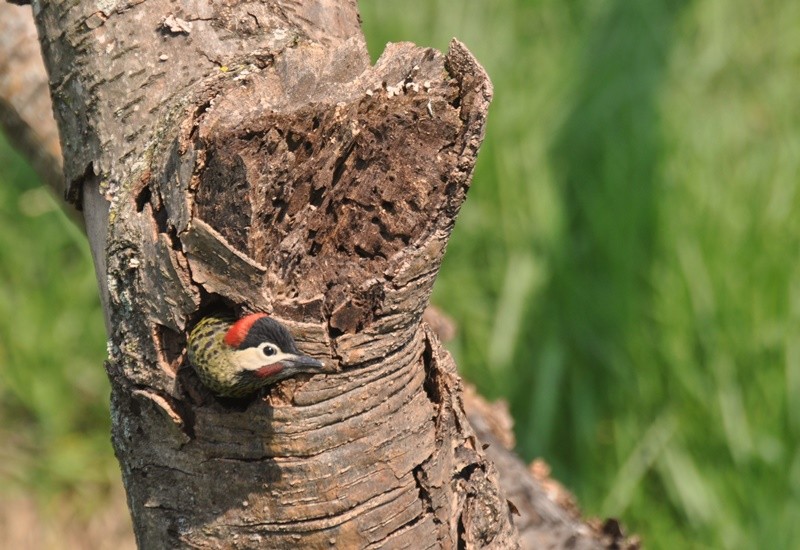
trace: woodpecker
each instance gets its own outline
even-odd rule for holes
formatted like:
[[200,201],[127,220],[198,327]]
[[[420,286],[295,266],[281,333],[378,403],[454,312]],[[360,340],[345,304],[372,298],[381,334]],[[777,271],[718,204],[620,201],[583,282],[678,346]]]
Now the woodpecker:
[[299,373],[316,373],[324,368],[323,363],[299,352],[291,335],[286,327],[263,313],[249,314],[238,320],[216,316],[204,317],[192,330],[188,339],[187,352],[189,360],[203,383],[220,396],[239,398],[247,396],[266,386]]

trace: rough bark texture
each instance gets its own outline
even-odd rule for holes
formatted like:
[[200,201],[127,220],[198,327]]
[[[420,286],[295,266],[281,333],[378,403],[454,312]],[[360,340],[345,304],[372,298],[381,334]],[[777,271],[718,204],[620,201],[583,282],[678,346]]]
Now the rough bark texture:
[[[485,73],[461,44],[454,42],[447,56],[408,44],[390,45],[375,68],[369,68],[353,2],[191,3],[180,8],[154,0],[113,3],[100,12],[86,4],[34,4],[64,142],[68,197],[84,208],[109,318],[114,439],[140,547],[296,547],[300,546],[389,547],[515,547],[518,539],[494,469],[467,422],[454,363],[421,319],[455,217],[466,193],[492,90]],[[303,350],[337,365],[336,373],[285,383],[247,404],[221,401],[205,392],[183,360],[184,330],[205,313],[217,309],[268,311],[292,327]],[[541,491],[518,460],[506,469],[502,484],[519,506],[525,544],[594,547],[599,540],[573,516],[541,502]],[[512,455],[499,444],[487,449],[500,462]],[[477,425],[493,414],[477,412]]]
[[467,416],[487,457],[499,471],[502,494],[508,499],[520,537],[520,547],[527,549],[567,549],[584,550],[600,548],[623,550],[634,550],[639,548],[641,542],[638,536],[627,537],[616,519],[583,521],[574,497],[559,483],[550,477],[549,467],[540,459],[527,466],[513,451],[515,443],[512,428],[513,424],[505,402],[488,403],[468,385],[463,395]]

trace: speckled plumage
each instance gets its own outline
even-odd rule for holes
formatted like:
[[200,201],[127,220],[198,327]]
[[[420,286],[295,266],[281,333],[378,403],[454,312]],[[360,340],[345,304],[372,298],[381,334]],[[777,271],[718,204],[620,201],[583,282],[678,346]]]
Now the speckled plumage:
[[[226,335],[236,323],[236,319],[218,316],[210,316],[203,319],[192,329],[188,338],[187,351],[188,358],[202,382],[214,392],[222,396],[238,398],[247,396],[270,384],[302,372],[319,372],[323,366],[320,362],[299,352],[291,335],[285,327],[271,318],[262,315],[253,322],[247,323],[248,331],[244,338],[234,347],[225,342]],[[272,358],[261,354],[264,343],[272,343],[279,352]]]

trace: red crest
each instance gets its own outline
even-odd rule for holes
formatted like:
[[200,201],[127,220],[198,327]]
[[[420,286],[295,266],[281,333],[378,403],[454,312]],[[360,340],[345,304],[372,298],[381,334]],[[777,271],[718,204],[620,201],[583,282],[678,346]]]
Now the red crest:
[[256,313],[254,314],[250,314],[235,322],[227,332],[224,338],[224,342],[231,347],[238,347],[244,340],[255,322],[264,317],[269,315],[262,313]]

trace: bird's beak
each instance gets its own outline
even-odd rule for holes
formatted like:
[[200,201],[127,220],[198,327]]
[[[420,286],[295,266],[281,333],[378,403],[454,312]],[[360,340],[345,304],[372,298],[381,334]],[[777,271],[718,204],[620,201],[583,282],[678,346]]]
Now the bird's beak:
[[298,370],[319,370],[324,369],[324,363],[309,356],[303,355],[291,355],[281,359],[281,362],[293,369]]

